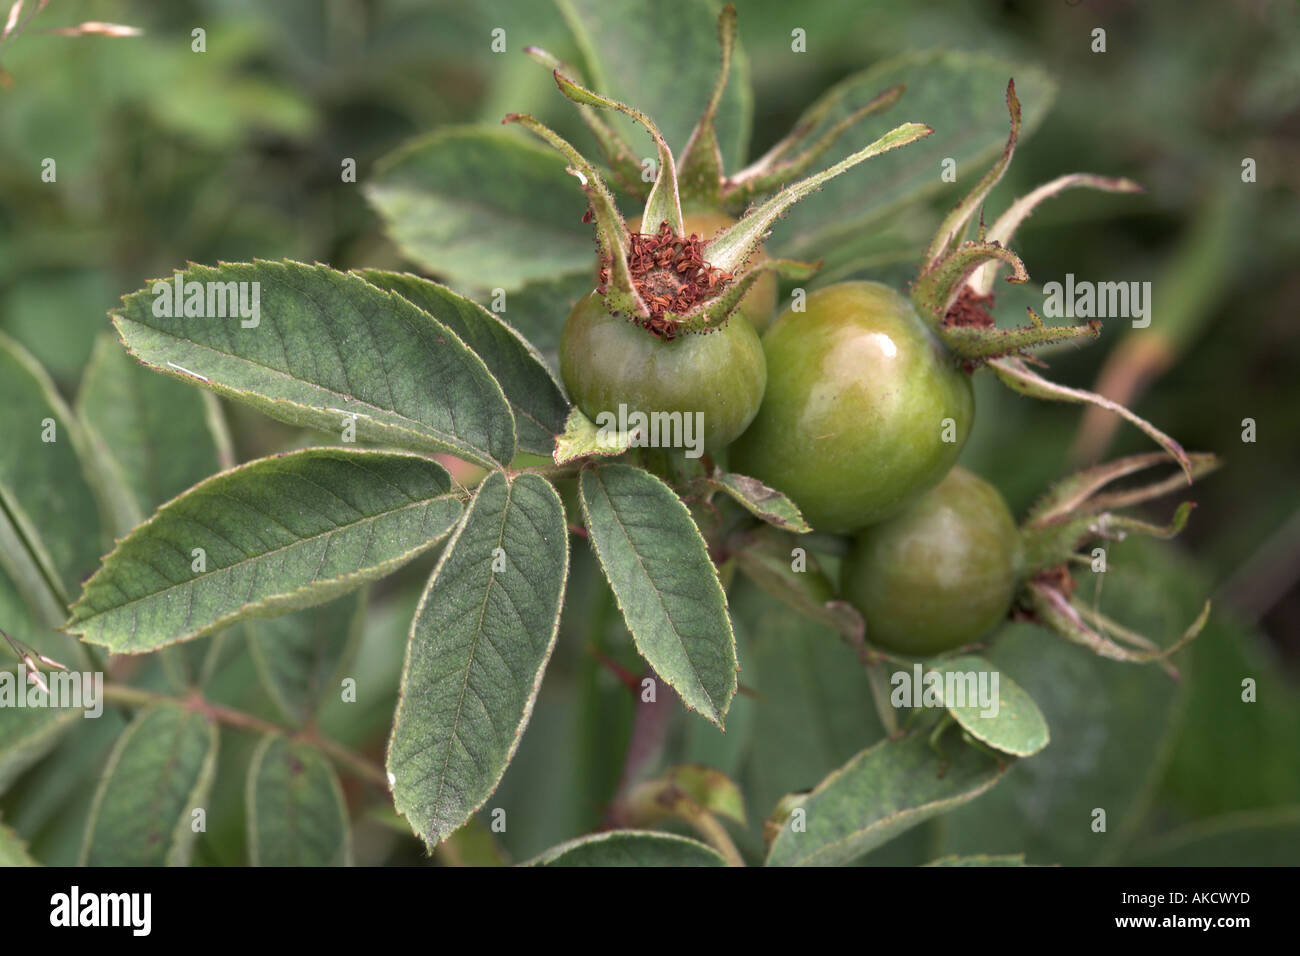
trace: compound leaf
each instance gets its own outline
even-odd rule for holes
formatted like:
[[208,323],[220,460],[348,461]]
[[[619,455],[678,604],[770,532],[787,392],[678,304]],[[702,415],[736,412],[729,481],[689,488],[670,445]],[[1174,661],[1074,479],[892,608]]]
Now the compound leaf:
[[445,469],[427,458],[393,453],[335,449],[309,449],[248,463],[208,479],[172,501],[121,541],[88,583],[72,610],[66,630],[118,653],[139,653],[203,635],[242,618],[273,615],[325,602],[396,569],[435,544],[454,524],[463,509]]

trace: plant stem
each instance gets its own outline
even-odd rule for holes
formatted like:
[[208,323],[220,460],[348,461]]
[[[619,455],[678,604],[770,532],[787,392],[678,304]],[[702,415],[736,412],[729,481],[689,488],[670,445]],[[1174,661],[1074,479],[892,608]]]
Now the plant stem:
[[184,707],[223,724],[256,733],[277,734],[314,746],[329,756],[344,769],[387,790],[388,786],[387,775],[384,769],[340,744],[311,730],[294,730],[245,712],[207,701],[197,690],[187,697],[178,697],[116,683],[107,683],[103,688],[104,699],[108,702],[130,707],[140,707],[168,704]]
[[655,701],[641,701],[639,688],[635,691],[637,700],[632,729],[625,753],[621,778],[607,815],[607,823],[616,824],[623,809],[623,804],[633,787],[662,754],[671,720],[675,696],[668,684],[656,680],[657,697]]
[[896,712],[889,699],[890,695],[888,678],[881,662],[879,660],[866,665],[865,669],[875,708],[884,728],[891,739],[896,739],[901,735]]
[[725,858],[730,867],[746,867],[745,862],[723,824],[711,813],[703,812],[690,816],[690,823],[704,839]]

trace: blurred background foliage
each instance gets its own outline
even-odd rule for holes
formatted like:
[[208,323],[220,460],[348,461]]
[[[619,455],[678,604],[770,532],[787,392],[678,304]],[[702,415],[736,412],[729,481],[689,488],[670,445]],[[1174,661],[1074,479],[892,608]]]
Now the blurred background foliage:
[[[1209,628],[1181,658],[1182,682],[1153,669],[1103,662],[1028,625],[1010,625],[989,654],[1040,701],[1052,727],[1053,743],[983,798],[888,845],[865,862],[920,863],[947,853],[1025,852],[1030,862],[1294,862],[1300,855],[1300,344],[1300,18],[1293,3],[1241,0],[923,3],[739,0],[740,34],[753,88],[751,158],[775,142],[816,95],[840,79],[905,51],[944,48],[993,54],[1053,76],[1058,92],[988,204],[993,212],[1037,184],[1073,170],[1127,176],[1147,186],[1138,197],[1067,193],[1029,219],[1015,243],[1036,283],[1076,278],[1153,282],[1153,323],[1144,331],[1109,322],[1098,345],[1052,356],[1053,378],[1082,388],[1102,385],[1191,449],[1219,453],[1226,466],[1193,491],[1199,507],[1178,542],[1117,546],[1097,598],[1111,615],[1168,642],[1211,594],[1217,603]],[[396,0],[172,0],[168,3],[54,0],[0,56],[0,328],[31,350],[72,400],[109,308],[123,295],[185,263],[285,257],[339,267],[409,267],[362,193],[374,163],[414,135],[527,110],[589,148],[572,108],[520,48],[535,43],[572,62],[581,58],[562,16],[549,2]],[[494,845],[473,827],[435,855],[435,862],[522,858],[601,825],[621,774],[636,707],[618,668],[639,676],[640,666],[609,592],[579,546],[560,641],[522,749],[489,807],[506,807],[509,824]],[[745,784],[750,826],[735,835],[749,854],[761,852],[760,824],[782,793],[807,788],[881,734],[860,674],[832,634],[741,588],[734,597],[745,693],[736,700],[726,735],[678,714],[658,762],[704,761]],[[1018,512],[1079,460],[1146,450],[1145,438],[1069,407],[1021,400],[981,376],[978,420],[962,461],[997,484]],[[427,556],[371,593],[355,669],[362,684],[385,689],[357,705],[330,705],[319,718],[326,731],[381,760],[412,606],[436,556]],[[115,717],[69,739],[0,803],[5,818],[51,863],[74,860],[95,770],[121,723]],[[209,826],[195,854],[197,863],[244,863],[242,777],[255,741],[226,732]],[[902,284],[938,216],[985,168],[959,168],[957,186],[878,225],[888,240],[863,275]],[[419,863],[424,850],[359,784],[344,780],[357,820],[357,861]],[[278,719],[241,641],[230,638],[205,691],[210,698]],[[517,293],[508,316],[543,345],[554,340],[572,291],[541,283]],[[307,441],[285,426],[227,407],[238,460]],[[43,31],[86,21],[125,23],[145,31],[133,38],[67,37]],[[1006,121],[997,100],[983,118],[1000,136]],[[1092,808],[1108,809],[1108,833],[1090,832]],[[1242,679],[1258,681],[1258,703],[1241,703]],[[913,120],[906,98],[880,122]],[[341,182],[340,163],[355,158],[359,182]],[[206,29],[206,53],[191,53],[191,29]],[[57,184],[40,180],[44,158],[57,160]],[[793,28],[806,30],[807,53],[791,52]],[[489,49],[495,27],[506,29],[506,53]],[[1241,182],[1245,157],[1256,161],[1257,183]],[[1257,441],[1242,442],[1244,418],[1256,420]],[[1106,30],[1106,52],[1092,52],[1095,28]],[[1164,520],[1173,503],[1150,508]]]

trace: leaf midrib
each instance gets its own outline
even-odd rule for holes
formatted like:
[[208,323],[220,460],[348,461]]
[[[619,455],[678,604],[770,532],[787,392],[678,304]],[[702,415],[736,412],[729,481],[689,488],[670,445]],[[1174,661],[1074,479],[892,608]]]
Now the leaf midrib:
[[[438,786],[433,802],[434,813],[438,815],[443,790],[444,790],[454,742],[457,738],[463,706],[468,687],[470,673],[477,657],[478,645],[483,632],[483,624],[492,587],[495,581],[496,572],[489,567],[489,575],[475,628],[474,642],[471,647],[469,660],[465,669],[465,675],[450,729],[443,767],[439,773]],[[503,548],[506,527],[509,521],[509,513],[513,484],[507,479],[505,490],[505,502],[502,512],[501,528],[497,538],[497,548]],[[469,515],[464,518],[468,523]]]
[[664,603],[661,592],[646,568],[639,551],[633,542],[604,484],[598,476],[594,476],[600,483],[600,489],[609,506],[610,511],[628,543],[629,549],[636,559],[646,580],[651,583],[653,592],[661,610],[690,667],[691,674],[700,690],[704,695],[713,711],[717,714],[717,706],[708,690],[704,685],[691,658],[691,653],[686,647],[682,636]]
[[[368,524],[372,527],[379,519],[395,515],[407,510],[423,507],[427,509],[432,503],[456,498],[456,494],[450,493],[432,498],[413,502],[365,517],[349,525],[336,525],[329,530],[305,537],[265,552],[241,560],[229,565],[204,572],[186,581],[177,583],[147,594],[104,609],[98,609],[93,613],[75,621],[78,625],[110,613],[159,597],[179,588],[193,585],[209,576],[236,569],[253,562],[257,562],[283,552],[289,549]],[[316,578],[303,586],[319,583]]]
[[[117,312],[118,318],[148,331],[206,352],[264,370],[283,379],[319,390],[324,393],[338,396],[342,404],[352,403],[369,410],[396,418],[399,422],[385,422],[377,415],[364,415],[380,427],[403,428],[414,433],[427,435],[450,447],[472,452],[491,461],[496,461],[491,452],[451,433],[446,432],[397,410],[373,404],[350,393],[343,393],[315,382],[311,382],[255,360],[180,336]],[[277,403],[281,402],[307,409],[326,411],[330,410],[320,406],[307,405],[293,398],[276,398],[248,388],[239,387],[225,382],[213,381],[211,384],[243,394],[257,395]],[[127,345],[128,351],[137,358],[143,360],[135,346]],[[349,414],[355,414],[345,408],[336,410]]]

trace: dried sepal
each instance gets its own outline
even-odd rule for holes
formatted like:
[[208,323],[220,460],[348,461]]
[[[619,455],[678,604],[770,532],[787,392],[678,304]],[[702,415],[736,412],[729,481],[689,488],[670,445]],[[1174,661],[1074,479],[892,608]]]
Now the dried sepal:
[[67,670],[66,666],[40,653],[33,648],[0,630],[0,635],[8,644],[15,655],[19,658],[28,674],[30,680],[45,693],[49,695],[49,688],[40,669],[40,663],[52,669]]
[[568,142],[529,114],[511,113],[503,119],[503,123],[518,123],[545,141],[563,155],[570,164],[569,172],[579,179],[581,187],[588,197],[590,218],[594,218],[601,273],[601,282],[606,305],[613,311],[638,315],[649,315],[649,311],[633,283],[627,260],[627,250],[630,234],[610,191],[592,165]]
[[931,134],[932,128],[920,123],[905,123],[890,131],[872,143],[823,171],[785,188],[710,241],[706,247],[707,258],[716,266],[728,271],[740,270],[757,249],[776,220],[798,201],[820,188],[823,184],[870,158],[911,143]]
[[[707,302],[711,310],[720,310],[714,320],[720,325],[740,300],[730,274],[718,269],[703,258],[704,243],[697,234],[682,236],[674,233],[665,220],[656,234],[636,233],[630,234],[627,259],[632,281],[650,312],[635,319],[642,327],[669,341],[680,331],[702,331],[703,324],[685,326],[682,317],[701,317],[700,304]],[[752,277],[739,286],[741,296],[752,284]]]
[[[615,181],[624,191],[643,199],[649,194],[650,185],[641,177],[641,165],[633,150],[613,126],[605,122],[597,110],[585,104],[578,104],[579,114],[597,141]],[[528,46],[522,52],[552,72],[575,77],[580,75],[576,69],[540,47]]]
[[[982,204],[1009,166],[1018,141],[1021,124],[1021,108],[1012,79],[1006,89],[1011,128],[1003,152],[976,185],[945,217],[924,255],[919,275],[911,290],[912,301],[952,351],[964,361],[967,368],[1002,357],[1025,355],[1029,349],[1051,344],[1095,338],[1100,334],[1100,324],[1094,321],[1082,326],[1047,326],[1036,312],[1027,308],[1031,324],[1005,330],[997,328],[991,313],[994,279],[1003,264],[1013,269],[1008,281],[1020,283],[1029,279],[1022,260],[1006,246],[1018,227],[1042,201],[1078,185],[1113,192],[1134,192],[1142,188],[1130,180],[1083,174],[1064,175],[1019,199],[990,226],[986,226]],[[963,241],[971,220],[979,212],[976,240]]]
[[923,266],[910,291],[911,300],[920,313],[935,327],[940,326],[957,300],[970,275],[984,263],[994,260],[1008,263],[1013,271],[1006,281],[1023,284],[1029,277],[1023,261],[1011,250],[997,243],[976,240],[963,243],[940,258]]
[[1047,326],[1032,308],[1026,308],[1032,324],[1011,329],[1001,329],[991,326],[964,326],[946,323],[940,327],[939,333],[944,342],[971,367],[976,363],[1045,345],[1066,342],[1077,343],[1085,339],[1096,339],[1100,334],[1100,323],[1094,320],[1084,325],[1060,326]]
[[718,76],[706,106],[683,150],[679,175],[681,191],[691,201],[702,205],[719,206],[721,199],[721,190],[724,174],[722,156],[716,133],[716,114],[728,81],[737,33],[737,17],[734,5],[728,2],[719,14],[718,33],[720,48],[720,63]]
[[[904,91],[904,85],[898,84],[886,90],[835,123],[810,146],[791,159],[784,159],[785,153],[799,142],[802,136],[780,143],[759,161],[726,180],[723,185],[721,200],[725,208],[741,210],[757,197],[779,188],[790,179],[804,174],[850,128],[866,117],[885,110],[896,104]],[[813,123],[808,127],[803,136],[817,124]],[[834,101],[825,104],[826,111]],[[803,126],[802,120],[796,131]]]
[[716,297],[708,301],[695,311],[685,314],[671,313],[665,318],[675,326],[676,331],[691,332],[708,332],[722,327],[755,282],[764,274],[770,272],[784,279],[797,282],[806,281],[814,276],[821,267],[821,260],[812,263],[789,259],[779,258],[766,260],[745,271],[744,275],[738,280],[728,283]]
[[707,333],[724,327],[729,317],[738,307],[741,301],[759,277],[762,270],[754,269],[735,281],[727,281],[715,295],[689,312],[680,313],[672,312],[665,314],[663,321],[668,330],[665,337],[671,338],[678,333]]
[[[1126,507],[1153,499],[1185,485],[1185,480],[1179,475],[1122,491],[1098,494],[1104,487],[1116,480],[1156,466],[1176,463],[1166,452],[1152,452],[1121,458],[1080,471],[1058,482],[1032,506],[1026,517],[1025,527],[1036,527],[1060,520],[1072,514],[1094,513]],[[1222,462],[1217,456],[1206,453],[1193,453],[1188,456],[1193,478],[1200,478],[1218,468]]]
[[[1086,618],[1090,617],[1104,630],[1108,629],[1102,622],[1110,623],[1097,612],[1093,612],[1076,603],[1060,589],[1045,581],[1033,581],[1025,589],[1028,608],[1033,617],[1070,641],[1086,647],[1098,656],[1113,660],[1134,663],[1147,663],[1165,660],[1192,641],[1205,627],[1212,605],[1207,601],[1199,615],[1176,641],[1164,648],[1132,650],[1121,646],[1090,624]],[[1125,640],[1135,644],[1134,637],[1141,637],[1125,629]]]
[[[986,232],[986,239],[1005,245],[1011,240],[1020,224],[1044,201],[1072,188],[1081,187],[1107,192],[1120,193],[1143,192],[1143,186],[1123,177],[1104,177],[1092,174],[1076,173],[1062,176],[1035,189],[1014,201]],[[970,287],[976,296],[989,295],[1000,263],[988,262],[970,279]]]
[[1111,512],[1072,514],[1054,521],[1022,527],[1023,562],[1026,572],[1033,573],[1060,566],[1071,558],[1076,550],[1088,542],[1100,540],[1120,541],[1132,533],[1160,539],[1170,539],[1181,533],[1195,504],[1191,502],[1182,502],[1168,525],[1158,525],[1127,515]]
[[1004,384],[1020,394],[1039,399],[1095,405],[1120,415],[1143,431],[1174,457],[1184,471],[1189,485],[1192,481],[1191,461],[1180,444],[1150,423],[1123,406],[1095,393],[1058,384],[1046,379],[1029,369],[1020,357],[1008,356],[986,362]]
[[970,220],[994,186],[999,182],[1010,162],[1017,144],[1021,125],[1021,107],[1015,92],[1014,80],[1009,80],[1006,97],[1011,121],[1009,137],[1001,155],[976,185],[945,217],[926,251],[922,265],[923,270],[927,269],[958,246],[961,242]]
[[655,143],[658,153],[658,172],[647,199],[642,221],[644,227],[652,227],[666,220],[675,235],[682,235],[684,231],[675,162],[672,153],[660,131],[650,118],[643,113],[627,105],[589,90],[556,70],[553,75],[560,90],[568,98],[578,104],[621,112],[638,122],[647,129]]
[[[1106,657],[1135,663],[1162,660],[1193,638],[1204,624],[1204,614],[1174,646],[1162,649],[1140,635],[1118,625],[1094,609],[1073,601],[1074,583],[1069,570],[1071,563],[1096,561],[1079,551],[1094,541],[1120,541],[1132,533],[1166,540],[1182,532],[1195,503],[1183,501],[1165,526],[1111,510],[1115,505],[1140,503],[1176,489],[1180,483],[1163,480],[1118,492],[1102,491],[1111,482],[1161,464],[1173,464],[1173,458],[1163,452],[1131,456],[1079,472],[1059,482],[1036,503],[1021,526],[1022,566],[1026,581],[1019,598],[1020,612]],[[1191,455],[1192,473],[1199,477],[1219,465],[1214,455]],[[1138,650],[1121,648],[1108,635],[1113,635]]]

